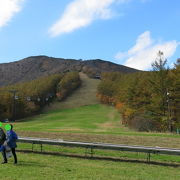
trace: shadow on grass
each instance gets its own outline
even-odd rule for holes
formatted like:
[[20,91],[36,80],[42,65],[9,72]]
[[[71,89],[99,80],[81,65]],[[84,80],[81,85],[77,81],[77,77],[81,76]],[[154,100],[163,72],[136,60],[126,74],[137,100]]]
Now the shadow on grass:
[[46,167],[48,166],[46,166],[36,162],[28,162],[20,161],[15,165],[17,166],[21,166],[25,167],[25,166],[29,167],[33,166],[34,167],[43,167],[41,168]]
[[18,123],[31,122],[36,121],[41,118],[45,115],[47,114],[43,113],[38,113],[40,114],[33,115],[29,117],[20,119],[18,119],[14,122]]
[[144,164],[148,164],[160,166],[172,167],[176,168],[180,167],[180,163],[172,163],[164,162],[150,161],[150,162],[143,160],[126,159],[120,158],[116,158],[105,156],[107,157],[101,156],[95,156],[85,155],[81,155],[66,153],[49,152],[45,152],[35,151],[32,152],[31,150],[18,150],[18,152],[29,153],[41,154],[46,155],[51,155],[67,157],[77,158],[93,160],[101,160],[117,162],[123,162]]
[[27,162],[23,161],[18,161],[18,163],[16,164],[12,164],[12,162],[8,162],[8,165],[11,165],[21,167],[21,166],[24,167],[43,167],[41,168],[46,167],[48,166],[41,164],[37,162],[29,162],[25,161]]

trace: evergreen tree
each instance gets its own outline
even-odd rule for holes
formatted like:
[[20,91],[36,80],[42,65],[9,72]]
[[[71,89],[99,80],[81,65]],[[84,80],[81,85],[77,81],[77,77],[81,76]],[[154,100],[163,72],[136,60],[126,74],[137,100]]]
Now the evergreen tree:
[[163,56],[163,52],[159,51],[157,60],[152,64],[153,70],[149,79],[150,86],[152,90],[152,99],[151,103],[152,111],[159,116],[165,116],[167,113],[167,96],[169,85],[168,77],[169,71],[170,70],[166,67],[167,61]]

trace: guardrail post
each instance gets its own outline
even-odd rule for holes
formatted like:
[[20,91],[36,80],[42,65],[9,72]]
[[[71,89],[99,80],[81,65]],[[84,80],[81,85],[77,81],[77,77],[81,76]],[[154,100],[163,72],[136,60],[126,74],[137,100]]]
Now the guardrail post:
[[[85,152],[85,157],[87,157],[89,153],[90,157],[93,157],[94,151],[93,152],[93,147],[88,148],[87,146]],[[89,150],[90,150],[90,151],[89,152]]]
[[151,155],[149,151],[147,154],[147,162],[150,162],[150,159]]
[[33,151],[34,141],[33,143],[32,141],[32,153]]
[[92,146],[91,148],[91,153],[90,151],[91,157],[93,157],[94,152]]
[[88,147],[86,147],[85,152],[85,157],[87,157],[88,151]]
[[43,146],[41,142],[40,146],[41,144],[41,153],[42,151],[42,146]]

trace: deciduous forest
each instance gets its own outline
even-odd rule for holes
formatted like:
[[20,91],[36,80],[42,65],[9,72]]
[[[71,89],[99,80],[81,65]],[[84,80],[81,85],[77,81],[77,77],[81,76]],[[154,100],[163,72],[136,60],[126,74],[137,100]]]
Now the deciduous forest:
[[49,105],[53,100],[56,96],[57,96],[59,100],[63,99],[68,95],[75,89],[80,85],[80,79],[78,73],[79,72],[67,72],[69,73],[61,74],[57,74],[39,78],[38,79],[27,82],[15,84],[10,86],[7,86],[0,88],[0,119],[8,119],[12,120],[21,118],[36,114],[38,112],[46,105]]
[[173,69],[169,69],[166,65],[167,61],[163,57],[163,53],[159,51],[157,60],[152,64],[152,71],[145,72],[141,72],[130,74],[124,74],[117,72],[113,72],[103,73],[101,77],[102,80],[98,87],[98,92],[97,96],[101,102],[115,106],[121,114],[123,120],[122,123],[127,126],[140,131],[176,131],[180,126],[180,59],[178,59]]

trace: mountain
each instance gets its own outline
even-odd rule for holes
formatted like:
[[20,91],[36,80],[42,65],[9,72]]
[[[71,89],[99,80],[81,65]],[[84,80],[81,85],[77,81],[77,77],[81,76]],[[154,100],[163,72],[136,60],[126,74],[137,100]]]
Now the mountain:
[[101,72],[117,71],[119,72],[128,73],[137,72],[138,70],[121,65],[116,64],[111,62],[98,59],[92,60],[87,60],[83,61],[81,60],[69,59],[57,58],[45,56],[32,56],[21,60],[9,63],[6,63],[0,64],[0,86],[4,86],[20,82],[23,82],[35,79],[39,77],[46,76],[52,74],[60,73],[64,72],[73,71],[80,71],[84,72],[90,76],[91,77],[99,76]]

